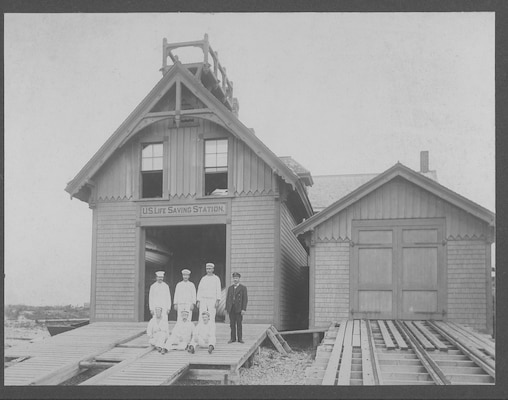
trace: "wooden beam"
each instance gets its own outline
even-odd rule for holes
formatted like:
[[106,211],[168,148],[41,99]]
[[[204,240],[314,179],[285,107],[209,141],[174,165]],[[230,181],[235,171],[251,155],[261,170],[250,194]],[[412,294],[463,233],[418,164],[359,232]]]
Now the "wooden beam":
[[375,385],[374,375],[372,366],[373,362],[373,358],[371,357],[371,353],[369,345],[369,339],[366,324],[364,320],[360,320],[360,325],[361,352],[362,356],[362,371],[363,385],[366,386]]
[[430,324],[442,335],[449,341],[455,345],[460,350],[474,361],[491,376],[495,379],[495,363],[490,357],[478,350],[474,344],[466,338],[458,335],[456,331],[451,330],[449,326],[446,323],[438,321],[429,321]]
[[352,342],[352,346],[355,347],[361,347],[360,334],[360,320],[354,320],[353,333]]
[[469,339],[478,345],[478,348],[485,350],[490,355],[495,359],[495,347],[494,343],[488,341],[488,340],[478,336],[472,331],[465,327],[460,325],[453,322],[447,322],[448,326],[449,326],[456,331]]
[[275,327],[272,325],[270,328],[270,329],[274,334],[276,338],[280,343],[286,352],[290,353],[292,350],[290,346],[287,343],[282,337]]
[[316,328],[303,330],[283,331],[279,331],[279,334],[283,336],[287,335],[300,334],[301,334],[322,333],[327,331],[330,329],[328,327],[326,327],[321,328]]
[[422,333],[435,347],[441,351],[447,351],[448,347],[434,335],[425,327],[421,321],[414,321],[414,324]]
[[280,343],[278,339],[277,339],[275,335],[271,330],[272,329],[268,329],[267,332],[267,334],[269,338],[274,345],[278,352],[284,355],[288,355],[286,351]]
[[388,328],[389,328],[397,343],[398,347],[402,350],[407,350],[408,346],[396,328],[391,320],[387,321]]
[[415,353],[422,363],[424,367],[427,371],[433,380],[437,385],[450,385],[451,383],[438,366],[427,353],[408,327],[399,321],[396,321],[397,326],[398,326],[408,339],[411,344],[412,342],[412,347]]
[[372,366],[373,364],[374,385],[383,385],[383,379],[381,374],[381,370],[379,362],[377,355],[376,347],[374,338],[370,324],[370,321],[367,320],[366,323],[367,333],[369,342],[370,352],[372,356],[373,360]]
[[385,325],[383,320],[377,320],[378,324],[380,328],[381,332],[385,345],[387,349],[391,350],[395,349],[395,345],[392,340]]
[[427,340],[425,336],[420,333],[416,328],[411,321],[404,321],[404,323],[413,334],[420,342],[423,347],[427,350],[434,350],[435,346],[428,340]]
[[335,381],[336,377],[341,354],[342,350],[346,327],[348,320],[343,320],[340,324],[338,333],[335,340],[333,349],[330,356],[325,373],[323,378],[322,385],[335,385]]
[[344,343],[344,347],[343,354],[341,358],[339,372],[337,381],[337,385],[342,385],[350,386],[351,371],[353,340],[353,333],[354,321],[348,321],[345,335],[343,345]]

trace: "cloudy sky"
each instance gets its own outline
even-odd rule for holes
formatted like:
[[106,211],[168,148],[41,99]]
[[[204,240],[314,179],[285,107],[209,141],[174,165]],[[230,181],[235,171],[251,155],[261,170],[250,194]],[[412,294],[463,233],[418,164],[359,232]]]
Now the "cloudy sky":
[[63,189],[160,79],[162,38],[175,42],[203,39],[205,32],[234,84],[234,94],[240,101],[240,118],[277,156],[291,155],[315,175],[382,172],[398,161],[418,171],[420,150],[430,151],[430,168],[437,171],[439,183],[495,212],[494,13],[321,13],[233,14],[155,13],[151,14],[5,14],[4,52],[5,74],[5,303],[35,304],[80,304],[89,301],[92,213],[86,203],[71,198]]

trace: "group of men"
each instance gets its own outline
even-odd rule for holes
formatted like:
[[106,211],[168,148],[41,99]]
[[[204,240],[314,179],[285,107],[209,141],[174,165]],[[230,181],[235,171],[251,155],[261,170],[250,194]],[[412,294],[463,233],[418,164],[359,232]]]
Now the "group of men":
[[[177,321],[170,335],[168,321],[168,315],[172,307],[170,287],[164,282],[164,271],[156,271],[156,282],[151,285],[149,295],[149,307],[152,317],[147,328],[148,342],[162,354],[166,353],[170,350],[186,350],[193,354],[197,348],[202,347],[208,348],[208,353],[212,353],[216,346],[215,319],[216,311],[219,305],[221,296],[221,285],[219,277],[214,274],[215,265],[211,263],[206,263],[206,274],[199,283],[197,292],[194,284],[189,280],[191,272],[187,269],[182,269],[182,280],[176,286],[173,306],[177,313]],[[228,343],[237,342],[244,343],[242,339],[242,321],[248,303],[247,288],[239,283],[241,276],[237,271],[232,274],[233,284],[228,289],[226,300],[226,309],[230,319],[231,337]],[[192,312],[196,306],[199,311],[199,320],[196,326],[192,321]]]

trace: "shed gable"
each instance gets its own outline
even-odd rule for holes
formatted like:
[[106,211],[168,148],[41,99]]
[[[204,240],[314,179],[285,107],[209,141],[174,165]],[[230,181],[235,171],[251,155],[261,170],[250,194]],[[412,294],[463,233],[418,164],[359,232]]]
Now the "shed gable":
[[437,218],[446,217],[446,239],[487,239],[490,230],[487,223],[456,206],[442,199],[404,178],[399,176],[391,180],[350,205],[321,223],[314,228],[316,240],[329,241],[338,241],[351,240],[352,220],[410,219],[431,218]]

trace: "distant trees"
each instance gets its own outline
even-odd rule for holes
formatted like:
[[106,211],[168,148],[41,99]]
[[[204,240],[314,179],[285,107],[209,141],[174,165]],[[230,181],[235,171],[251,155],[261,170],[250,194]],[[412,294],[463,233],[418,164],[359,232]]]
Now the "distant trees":
[[10,320],[17,320],[21,315],[30,320],[47,319],[60,319],[83,318],[89,318],[90,314],[89,306],[87,307],[69,305],[63,306],[29,306],[16,304],[18,305],[6,305],[4,308],[4,318]]

